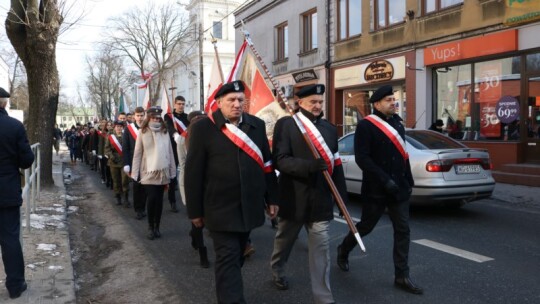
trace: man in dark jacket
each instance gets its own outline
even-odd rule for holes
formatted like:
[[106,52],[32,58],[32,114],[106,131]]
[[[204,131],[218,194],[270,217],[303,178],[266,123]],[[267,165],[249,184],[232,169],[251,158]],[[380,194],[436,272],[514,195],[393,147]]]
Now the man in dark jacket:
[[[323,170],[328,170],[343,199],[347,202],[347,193],[343,169],[338,152],[337,132],[336,128],[322,117],[323,96],[325,89],[323,84],[307,85],[297,92],[299,111],[294,117],[284,117],[277,121],[274,131],[273,144],[273,158],[277,169],[280,173],[279,180],[280,206],[278,229],[275,238],[271,263],[274,285],[279,289],[283,290],[288,289],[288,282],[285,276],[285,267],[291,251],[300,231],[304,226],[308,234],[309,268],[310,272],[312,291],[315,303],[330,303],[334,302],[330,286],[329,224],[333,217],[334,202],[330,188],[323,175]],[[303,137],[300,128],[305,129],[313,140],[318,151],[319,157],[315,159]]]
[[225,84],[216,94],[219,108],[211,117],[199,119],[191,128],[189,146],[186,159],[185,176],[185,188],[188,216],[196,227],[206,226],[213,240],[216,259],[215,271],[217,303],[245,303],[241,271],[244,249],[251,230],[264,224],[265,218],[264,211],[266,207],[270,217],[275,217],[278,207],[274,196],[276,185],[276,178],[271,166],[271,154],[265,128],[265,124],[261,119],[243,112],[243,105],[245,97],[243,83],[239,81]]
[[21,188],[21,178],[19,169],[25,169],[30,167],[34,160],[34,155],[29,144],[24,126],[16,119],[9,117],[5,109],[10,94],[0,87],[0,244],[6,277],[5,284],[11,298],[17,298],[27,289],[27,285],[25,281],[24,262],[20,239],[20,206],[22,205]]
[[[189,120],[187,119],[187,115],[184,111],[185,105],[185,98],[179,95],[175,97],[172,115],[165,115],[164,120],[167,126],[168,132],[170,136],[172,147],[176,165],[178,167],[179,163],[176,145],[177,137],[181,136],[185,136],[185,130],[186,132],[189,125]],[[172,179],[168,189],[168,199],[171,206],[171,212],[178,212],[176,205],[175,189],[178,185],[176,176],[174,179]],[[179,196],[181,201],[182,199],[181,194]]]
[[[361,193],[361,198],[363,202],[361,221],[355,225],[361,237],[363,237],[372,231],[387,207],[393,225],[394,233],[394,243],[393,254],[395,270],[395,286],[415,294],[422,294],[423,290],[412,282],[409,276],[408,256],[410,240],[409,217],[409,199],[414,185],[408,156],[405,145],[405,130],[400,117],[396,113],[395,100],[392,87],[387,85],[375,91],[369,100],[374,108],[373,113],[358,123],[354,138],[355,160],[363,172],[363,179]],[[338,248],[338,266],[344,271],[349,271],[348,255],[357,243],[353,234],[349,233]]]
[[[124,132],[122,147],[123,152],[124,166],[123,171],[129,176],[131,176],[131,169],[136,140],[138,136],[140,128],[144,120],[145,112],[144,108],[140,107],[136,107],[134,114],[134,122],[127,125],[127,126]],[[133,203],[136,214],[136,218],[140,220],[145,216],[146,194],[145,194],[143,185],[136,181],[132,181],[133,189]]]

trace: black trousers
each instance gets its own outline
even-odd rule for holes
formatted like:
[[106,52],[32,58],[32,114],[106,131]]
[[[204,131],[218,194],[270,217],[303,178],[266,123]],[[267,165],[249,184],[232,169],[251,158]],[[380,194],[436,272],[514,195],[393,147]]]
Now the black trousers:
[[133,194],[133,203],[135,212],[143,212],[146,208],[146,195],[145,190],[143,185],[137,182],[133,181],[132,180]]
[[205,247],[204,242],[203,231],[204,227],[196,227],[192,222],[191,224],[191,228],[190,235],[192,239],[192,243],[198,248]]
[[[394,234],[393,253],[393,258],[396,277],[402,277],[409,276],[408,258],[410,241],[409,214],[409,201],[396,202],[395,199],[387,198],[389,199],[374,199],[364,203],[362,206],[362,212],[361,221],[355,225],[361,237],[363,237],[371,232],[378,222],[387,207],[388,209],[388,214],[392,222]],[[348,252],[352,250],[357,244],[356,239],[350,231],[342,243],[343,249]]]
[[249,236],[249,232],[226,232],[210,231],[210,235],[213,240],[215,255],[216,256],[215,269],[216,295],[219,304],[241,304],[246,303],[243,292],[243,283],[241,271],[244,261],[243,253]]
[[20,206],[14,207],[0,208],[0,244],[3,263],[6,275],[6,287],[10,293],[14,293],[18,291],[25,280],[25,268],[22,247],[19,239],[20,235]]
[[178,184],[176,176],[174,179],[171,179],[169,184],[168,191],[168,200],[170,204],[176,204],[175,189],[177,185]]
[[163,199],[165,187],[164,185],[144,185],[144,190],[146,194],[147,213],[149,226],[152,227],[159,227],[162,214],[163,206]]

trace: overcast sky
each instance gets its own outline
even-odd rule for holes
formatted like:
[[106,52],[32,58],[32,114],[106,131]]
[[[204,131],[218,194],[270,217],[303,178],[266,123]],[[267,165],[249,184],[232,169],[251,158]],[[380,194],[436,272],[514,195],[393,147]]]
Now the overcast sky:
[[[83,86],[86,73],[85,68],[85,56],[92,56],[97,48],[108,18],[114,16],[121,14],[131,7],[136,5],[141,6],[146,4],[149,0],[67,0],[68,5],[76,3],[71,12],[71,16],[78,16],[84,11],[85,16],[74,26],[67,32],[61,36],[57,45],[57,61],[61,82],[62,91],[68,96],[75,97],[76,95],[77,85]],[[10,0],[0,0],[0,17],[2,31],[5,32],[4,25],[7,13],[10,6]],[[156,3],[169,2],[177,2],[174,0],[152,0]],[[73,21],[74,17],[68,17],[68,22]],[[1,43],[9,43],[9,41],[2,41]]]

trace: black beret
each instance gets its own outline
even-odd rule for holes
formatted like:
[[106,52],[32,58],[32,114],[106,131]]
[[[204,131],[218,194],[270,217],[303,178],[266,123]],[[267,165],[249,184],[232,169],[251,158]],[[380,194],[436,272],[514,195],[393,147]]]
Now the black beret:
[[197,111],[193,111],[189,113],[187,117],[188,121],[190,121],[191,122],[193,118],[197,117],[198,116],[205,115],[207,114],[203,111],[195,110]]
[[156,116],[154,115],[161,116],[162,111],[161,107],[157,106],[152,106],[154,107],[151,107],[146,111],[147,115]]
[[369,100],[370,103],[374,103],[379,101],[383,99],[384,97],[395,94],[393,92],[393,87],[389,85],[384,85],[375,91],[372,95]]
[[314,84],[312,85],[308,85],[303,87],[298,91],[294,94],[300,98],[302,98],[313,95],[323,95],[325,91],[325,86],[322,84]]
[[9,98],[10,96],[10,94],[5,90],[1,87],[0,88],[0,98]]
[[117,120],[114,121],[114,126],[119,125],[124,126],[125,125],[123,121]]
[[435,125],[438,126],[444,126],[444,124],[443,120],[439,119],[437,119]]
[[225,84],[219,89],[214,98],[216,99],[225,95],[232,92],[243,92],[245,91],[245,87],[242,81],[237,80],[237,81],[230,82]]

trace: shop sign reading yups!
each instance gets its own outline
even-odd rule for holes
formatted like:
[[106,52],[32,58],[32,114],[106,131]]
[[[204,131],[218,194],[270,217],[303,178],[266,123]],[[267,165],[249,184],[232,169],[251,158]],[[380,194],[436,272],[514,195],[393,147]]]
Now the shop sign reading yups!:
[[373,62],[368,65],[364,72],[364,78],[366,82],[374,82],[387,81],[392,79],[394,75],[394,70],[393,66],[389,61],[383,60],[379,60]]

